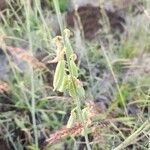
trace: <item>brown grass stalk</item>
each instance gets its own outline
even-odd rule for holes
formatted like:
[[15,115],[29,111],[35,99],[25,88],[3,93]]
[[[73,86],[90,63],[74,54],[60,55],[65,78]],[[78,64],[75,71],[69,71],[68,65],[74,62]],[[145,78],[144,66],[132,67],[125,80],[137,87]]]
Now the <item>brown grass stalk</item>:
[[55,132],[56,133],[51,134],[50,137],[45,141],[49,144],[52,144],[57,142],[59,140],[65,137],[73,135],[74,136],[78,135],[80,132],[81,134],[81,132],[83,128],[81,124],[82,123],[77,122],[74,126],[75,127],[69,128],[64,127],[64,128],[60,130]]

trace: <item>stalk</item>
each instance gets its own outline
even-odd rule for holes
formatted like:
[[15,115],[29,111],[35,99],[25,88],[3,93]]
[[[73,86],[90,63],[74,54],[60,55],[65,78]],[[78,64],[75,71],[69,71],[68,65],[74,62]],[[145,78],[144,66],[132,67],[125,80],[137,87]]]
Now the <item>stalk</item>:
[[62,21],[61,14],[59,6],[59,4],[58,0],[53,0],[54,6],[56,11],[57,17],[61,32],[61,34],[63,38],[64,45],[66,49],[65,50],[67,62],[69,72],[71,76],[72,84],[73,82],[73,87],[76,93],[76,96],[72,98],[76,101],[75,102],[77,107],[77,113],[80,121],[83,126],[84,134],[86,145],[88,150],[92,150],[91,149],[89,142],[87,131],[87,127],[84,126],[84,122],[85,123],[82,115],[81,104],[80,98],[77,93],[76,88],[76,86],[73,79],[73,75],[71,71],[70,62],[70,51],[72,51],[73,53],[72,47],[70,43],[69,38],[66,38],[63,31],[64,31],[64,26]]
[[[34,92],[35,94],[34,90],[35,92],[34,81],[34,74],[32,68],[30,68],[31,74],[31,92],[32,90],[31,99],[31,105],[30,110],[32,118],[33,128],[34,136],[35,142],[34,140],[35,144],[37,150],[38,148],[38,134],[36,122],[36,116],[35,118],[36,113],[35,106],[35,96]],[[33,48],[32,41],[32,37],[30,35],[31,32],[30,27],[31,29],[30,24],[30,12],[29,8],[30,8],[29,2],[25,2],[27,3],[24,3],[25,8],[26,12],[25,10],[26,16],[26,23],[28,36],[29,44],[29,49],[32,53],[32,46]]]
[[79,98],[76,90],[76,86],[74,82],[73,77],[71,70],[69,56],[69,52],[67,51],[73,51],[71,46],[69,42],[69,39],[65,39],[67,40],[64,40],[64,42],[66,49],[66,55],[68,67],[71,77],[74,87],[74,89],[76,92],[76,97],[74,97],[75,102],[77,107],[77,113],[80,121],[83,126],[84,134],[86,145],[88,150],[92,150],[91,149],[88,137],[87,131],[87,127],[84,126],[84,122],[85,123],[82,115],[81,104],[80,98]]

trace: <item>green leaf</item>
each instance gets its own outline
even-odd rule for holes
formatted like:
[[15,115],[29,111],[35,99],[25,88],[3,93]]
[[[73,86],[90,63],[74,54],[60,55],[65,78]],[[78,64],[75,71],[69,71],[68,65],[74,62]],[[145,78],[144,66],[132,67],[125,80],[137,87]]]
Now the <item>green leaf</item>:
[[66,4],[67,4],[66,0],[59,0],[60,11],[63,12],[66,10]]

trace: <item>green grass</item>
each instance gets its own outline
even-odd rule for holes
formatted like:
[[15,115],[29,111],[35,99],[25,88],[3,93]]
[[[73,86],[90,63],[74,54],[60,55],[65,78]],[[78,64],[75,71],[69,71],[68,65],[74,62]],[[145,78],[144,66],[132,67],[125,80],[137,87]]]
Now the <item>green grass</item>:
[[[79,67],[79,77],[82,81],[85,89],[86,97],[79,108],[78,115],[81,115],[81,110],[87,106],[85,104],[87,100],[96,101],[102,97],[104,102],[108,101],[107,108],[102,111],[103,107],[101,104],[99,107],[99,113],[93,119],[93,124],[92,129],[96,127],[96,132],[91,132],[89,137],[86,136],[86,143],[93,150],[105,150],[138,149],[145,150],[150,149],[149,139],[150,133],[149,116],[150,118],[150,104],[149,100],[150,94],[150,78],[148,73],[141,70],[149,65],[143,65],[145,58],[150,63],[150,43],[149,45],[150,35],[149,26],[150,22],[147,10],[150,8],[150,2],[147,0],[146,12],[138,17],[128,16],[129,24],[127,27],[128,35],[126,40],[122,34],[122,39],[118,45],[110,42],[107,48],[103,46],[100,49],[95,42],[85,42],[84,52],[78,50],[79,60],[76,62]],[[4,49],[10,70],[7,82],[11,92],[7,95],[0,95],[0,136],[6,141],[8,148],[16,150],[23,150],[24,148],[32,150],[37,150],[41,149],[41,142],[53,133],[64,128],[68,121],[71,110],[76,107],[76,103],[79,103],[79,98],[76,102],[72,100],[68,93],[63,94],[53,90],[52,83],[47,83],[46,77],[53,78],[54,70],[50,67],[50,72],[47,76],[43,71],[35,71],[28,63],[17,60],[21,63],[25,63],[26,69],[22,73],[15,64],[5,49]],[[27,49],[30,54],[36,54],[39,47],[46,55],[46,60],[51,60],[56,53],[56,49],[52,42],[52,28],[47,21],[46,17],[51,11],[55,11],[60,25],[62,34],[64,28],[62,21],[61,13],[59,9],[63,12],[65,9],[65,3],[59,5],[56,0],[50,1],[49,5],[43,10],[39,0],[33,0],[32,8],[27,1],[19,0],[14,4],[12,0],[8,0],[9,5],[9,9],[3,11],[1,15],[2,19],[0,23],[0,36],[4,35],[4,40],[7,45]],[[67,144],[67,149],[80,150],[82,144],[81,135],[75,137],[71,136],[62,139],[56,143],[45,146],[45,150],[56,150],[65,147],[64,144]],[[108,121],[107,126],[101,127],[98,123],[104,120]],[[135,63],[137,68],[130,68],[130,63]],[[81,118],[83,125],[86,129],[85,121]],[[73,37],[69,42],[74,43]],[[139,63],[134,62],[139,58]],[[124,60],[128,60],[126,65]],[[142,58],[143,53],[146,57]],[[107,24],[105,28],[109,28]],[[92,135],[93,139],[91,140]]]

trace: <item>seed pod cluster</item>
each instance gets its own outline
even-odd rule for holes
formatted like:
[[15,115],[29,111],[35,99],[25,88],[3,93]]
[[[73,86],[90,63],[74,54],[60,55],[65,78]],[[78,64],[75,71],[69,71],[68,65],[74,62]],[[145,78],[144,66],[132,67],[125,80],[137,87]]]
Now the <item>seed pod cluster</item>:
[[[83,98],[85,94],[85,92],[83,88],[82,83],[79,81],[78,76],[78,68],[75,62],[75,61],[77,58],[76,54],[74,54],[71,46],[69,42],[69,39],[71,32],[67,29],[66,28],[64,32],[65,34],[64,38],[65,42],[63,42],[63,38],[60,36],[55,37],[54,40],[53,40],[57,48],[57,54],[55,59],[49,62],[58,62],[55,72],[54,77],[53,83],[54,89],[55,90],[62,92],[68,91],[71,97],[75,98],[76,97]],[[67,60],[64,59],[64,55],[66,55]],[[69,74],[67,76],[66,70],[68,70]]]

